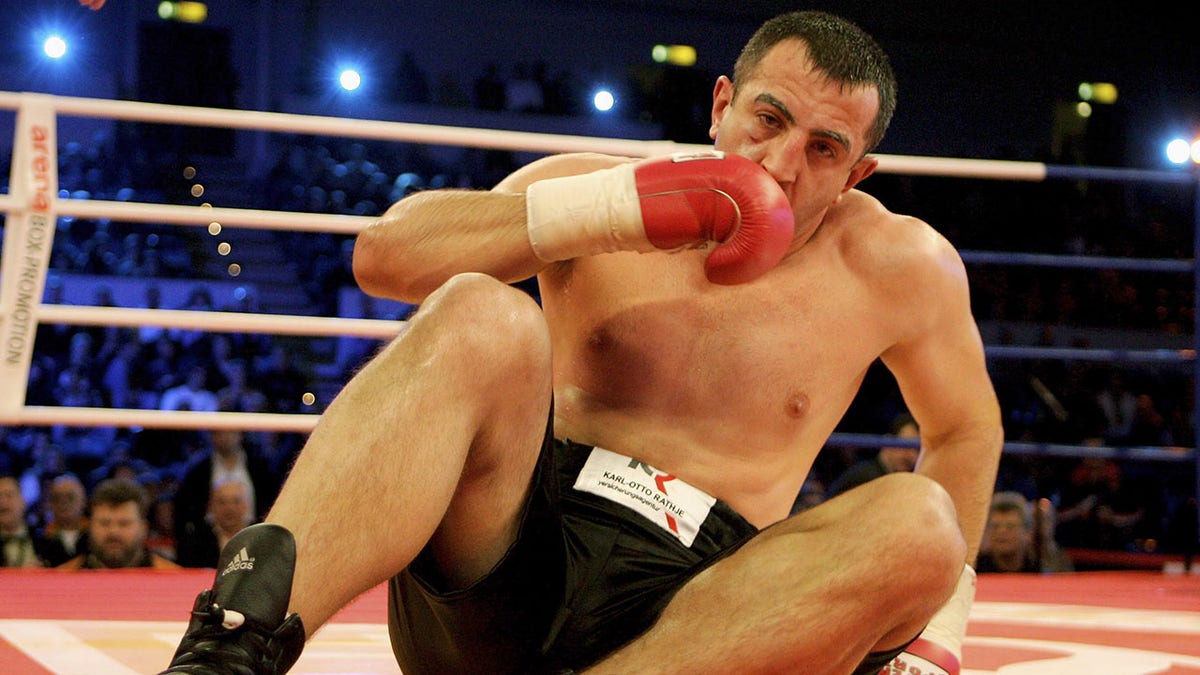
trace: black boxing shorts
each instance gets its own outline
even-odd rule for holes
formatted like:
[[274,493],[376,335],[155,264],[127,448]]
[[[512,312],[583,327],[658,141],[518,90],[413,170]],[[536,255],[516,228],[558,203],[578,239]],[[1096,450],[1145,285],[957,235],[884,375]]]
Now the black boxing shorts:
[[[405,675],[447,675],[455,673],[522,674],[560,673],[583,669],[637,637],[654,623],[678,588],[701,570],[733,552],[758,531],[727,504],[640,462],[604,450],[553,439],[548,428],[516,542],[488,575],[466,588],[447,589],[427,550],[389,583],[389,634],[396,659]],[[896,654],[872,654],[858,673],[875,673]]]

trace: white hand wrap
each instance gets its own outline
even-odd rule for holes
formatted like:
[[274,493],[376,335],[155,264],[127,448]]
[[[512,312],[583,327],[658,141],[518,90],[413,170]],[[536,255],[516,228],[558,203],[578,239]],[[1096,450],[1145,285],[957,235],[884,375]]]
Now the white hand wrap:
[[879,675],[898,675],[910,673],[919,673],[929,675],[960,675],[962,644],[965,636],[970,608],[975,594],[976,573],[971,566],[965,564],[954,593],[929,622],[923,632],[894,659],[880,671]]
[[965,565],[953,594],[947,602],[931,619],[921,637],[937,644],[950,651],[961,663],[961,653],[971,607],[974,599],[976,587],[976,572],[970,565]]
[[629,163],[587,174],[542,180],[529,185],[525,194],[528,237],[534,252],[541,261],[550,262],[621,250],[651,251],[656,249],[646,238],[634,175],[635,163]]

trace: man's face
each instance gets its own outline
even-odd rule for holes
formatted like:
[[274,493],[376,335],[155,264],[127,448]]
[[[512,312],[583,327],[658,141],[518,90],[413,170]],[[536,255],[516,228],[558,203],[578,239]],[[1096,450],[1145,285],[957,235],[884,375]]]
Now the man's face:
[[74,524],[82,518],[85,498],[83,488],[78,482],[58,480],[52,485],[49,491],[49,507],[56,523]]
[[90,524],[90,540],[93,553],[106,567],[113,568],[127,567],[136,563],[143,550],[147,531],[147,526],[135,502],[125,502],[119,505],[98,504],[94,506]]
[[[910,472],[914,470],[919,457],[920,448],[916,447],[890,446],[881,448],[881,454],[890,471],[899,471]],[[914,424],[905,424],[895,433],[898,438],[912,439],[919,438],[919,428]]]
[[0,478],[0,532],[14,532],[22,525],[26,504],[20,491],[18,482],[13,477]]
[[1023,553],[1030,542],[1030,535],[1025,529],[1022,515],[1015,512],[993,512],[989,518],[988,525],[988,539],[992,552],[998,555]]
[[237,481],[228,481],[213,488],[210,498],[210,510],[214,523],[227,532],[235,532],[243,528],[248,523],[249,505],[245,486]]
[[825,211],[847,191],[873,171],[877,160],[864,157],[867,136],[878,109],[878,93],[871,87],[846,88],[828,80],[823,72],[814,70],[809,63],[806,46],[798,40],[786,40],[772,47],[747,81],[739,83],[735,98],[732,82],[722,76],[715,87],[710,134],[719,150],[741,155],[759,163],[774,177],[788,196],[796,216],[798,236],[809,231],[818,224]]
[[210,433],[210,440],[215,453],[222,454],[227,454],[235,452],[241,448],[243,437],[242,432],[237,430],[222,430],[212,430]]

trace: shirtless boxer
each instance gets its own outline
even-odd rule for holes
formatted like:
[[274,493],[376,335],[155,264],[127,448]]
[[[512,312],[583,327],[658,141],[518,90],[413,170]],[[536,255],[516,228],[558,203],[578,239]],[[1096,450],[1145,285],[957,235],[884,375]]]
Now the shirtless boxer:
[[[304,640],[358,594],[390,579],[388,624],[403,673],[877,673],[908,646],[890,670],[920,662],[924,672],[954,672],[973,590],[972,562],[983,530],[1002,440],[1000,417],[969,303],[965,270],[951,245],[919,219],[896,215],[854,187],[877,167],[869,152],[881,140],[895,104],[894,77],[878,45],[852,25],[822,13],[802,12],[770,20],[752,37],[729,78],[715,82],[711,132],[718,154],[636,161],[596,155],[549,156],[515,172],[491,191],[427,191],[400,200],[356,241],[355,274],[366,292],[421,304],[405,331],[347,384],[317,425],[265,524],[245,530],[224,549],[213,591],[202,592],[170,672],[284,672],[298,658]],[[891,474],[790,518],[789,510],[815,458],[877,357],[890,368],[921,431],[923,448],[916,472]],[[543,307],[507,284],[537,274]],[[933,666],[908,656],[933,644]]]

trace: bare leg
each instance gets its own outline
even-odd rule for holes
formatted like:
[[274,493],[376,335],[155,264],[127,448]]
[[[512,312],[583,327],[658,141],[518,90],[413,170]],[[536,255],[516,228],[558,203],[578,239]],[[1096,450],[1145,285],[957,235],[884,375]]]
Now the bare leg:
[[[868,652],[897,647],[915,636],[951,593],[963,566],[966,550],[949,496],[934,482],[913,474],[897,473],[880,478],[764,531],[739,551],[694,578],[677,593],[658,622],[648,632],[587,672],[605,675],[631,673],[762,673],[801,672],[811,675],[851,672]],[[664,664],[659,671],[647,664]]]
[[409,323],[409,327],[346,385],[315,428],[267,519],[296,535],[297,559],[289,611],[299,613],[309,636],[352,598],[399,572],[431,539],[439,561],[463,581],[480,575],[492,566],[515,536],[516,522],[541,445],[551,398],[549,337],[539,308],[527,295],[483,275],[459,275],[432,295]]

